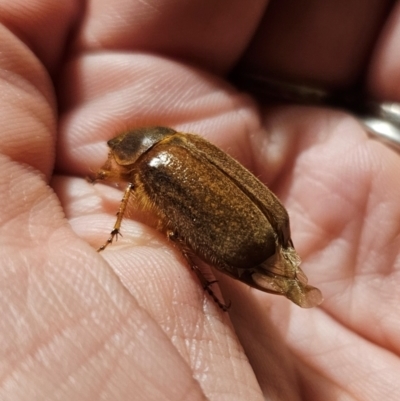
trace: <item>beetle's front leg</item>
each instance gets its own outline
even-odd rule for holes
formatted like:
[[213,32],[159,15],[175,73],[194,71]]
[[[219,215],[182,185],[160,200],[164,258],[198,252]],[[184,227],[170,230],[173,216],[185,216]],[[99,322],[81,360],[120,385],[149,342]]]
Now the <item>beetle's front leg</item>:
[[110,234],[110,236],[106,242],[100,247],[97,250],[97,252],[100,252],[104,250],[107,246],[113,242],[114,237],[118,240],[118,235],[121,235],[120,230],[121,225],[124,215],[130,196],[134,189],[133,184],[129,183],[124,192],[123,198],[122,198],[119,209],[117,213],[117,219],[114,225],[114,227]]

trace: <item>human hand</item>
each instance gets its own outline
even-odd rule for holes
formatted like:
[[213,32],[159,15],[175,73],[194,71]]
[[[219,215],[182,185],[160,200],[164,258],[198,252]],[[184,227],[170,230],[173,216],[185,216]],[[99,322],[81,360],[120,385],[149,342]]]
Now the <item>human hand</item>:
[[[281,71],[289,76],[311,78],[336,86],[352,84],[369,64],[368,84],[371,92],[381,98],[397,99],[395,67],[396,11],[383,32],[371,62],[366,66],[365,56],[373,44],[371,36],[377,28],[382,3],[364,9],[358,27],[348,10],[339,10],[333,1],[325,25],[310,25],[311,8],[294,12],[294,21],[304,21],[305,38],[319,37],[322,49],[337,32],[325,28],[335,9],[338,22],[333,28],[350,27],[338,51],[322,56],[297,37],[296,53],[290,49],[290,25],[281,18],[291,14],[289,4],[282,15],[278,7],[266,12],[275,17],[260,24],[276,29],[241,57],[257,27],[265,2],[230,2],[230,8],[215,2],[148,3],[124,1],[81,3],[39,1],[19,6],[4,0],[2,7],[2,86],[1,229],[2,373],[1,400],[105,399],[184,400],[200,399],[259,400],[395,399],[399,373],[398,306],[399,225],[398,154],[368,137],[355,119],[339,111],[295,106],[263,107],[225,83],[223,77],[241,58],[243,69],[256,66],[261,71]],[[201,134],[246,165],[280,197],[291,215],[292,237],[311,283],[321,289],[326,301],[318,308],[304,311],[283,298],[265,294],[217,273],[224,299],[233,301],[229,313],[223,313],[203,291],[181,255],[136,212],[123,222],[121,239],[100,256],[94,250],[106,240],[122,195],[121,191],[101,184],[91,185],[84,179],[107,159],[106,141],[126,128],[155,124],[168,125],[183,131]],[[272,37],[285,39],[284,46],[276,41],[265,42]],[[69,48],[64,45],[68,32],[72,36]]]

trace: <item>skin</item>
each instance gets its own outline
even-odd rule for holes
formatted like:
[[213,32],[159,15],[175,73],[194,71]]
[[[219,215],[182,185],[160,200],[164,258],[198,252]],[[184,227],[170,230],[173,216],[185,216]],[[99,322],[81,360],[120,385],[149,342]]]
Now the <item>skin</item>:
[[[255,69],[264,73],[278,72],[282,77],[310,79],[326,87],[345,88],[361,80],[370,94],[381,99],[399,101],[400,6],[387,12],[385,1],[315,2],[284,1],[267,9],[266,19],[259,19],[267,3],[234,1],[228,6],[212,1],[117,1],[67,2],[2,0],[0,4],[1,121],[0,162],[0,267],[1,336],[0,395],[1,400],[206,400],[398,400],[400,369],[400,274],[400,188],[398,184],[399,155],[386,146],[369,138],[355,119],[342,111],[291,105],[259,106],[251,96],[238,93],[223,77],[240,60],[242,70]],[[181,255],[162,236],[146,224],[148,217],[131,211],[131,219],[124,220],[120,241],[99,255],[95,249],[107,239],[123,192],[117,188],[89,184],[84,178],[103,164],[107,156],[106,141],[128,127],[159,124],[203,135],[252,170],[281,198],[291,217],[292,237],[311,283],[322,290],[325,300],[319,309],[303,310],[281,297],[261,293],[225,276],[217,275],[224,299],[233,301],[229,313],[223,313],[203,291]]]

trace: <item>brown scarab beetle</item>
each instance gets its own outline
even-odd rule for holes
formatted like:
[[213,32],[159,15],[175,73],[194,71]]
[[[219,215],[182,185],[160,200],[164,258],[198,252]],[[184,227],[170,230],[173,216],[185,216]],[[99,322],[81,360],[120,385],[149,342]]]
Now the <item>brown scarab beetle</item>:
[[109,151],[108,160],[98,172],[94,181],[128,182],[120,207],[116,223],[109,239],[98,251],[104,250],[118,235],[123,217],[130,195],[134,192],[137,205],[142,210],[149,211],[156,217],[157,229],[164,233],[181,251],[207,291],[223,310],[228,307],[217,299],[210,287],[211,282],[207,281],[195,263],[195,256],[224,273],[253,287],[266,292],[285,296],[298,305],[305,308],[313,307],[322,303],[322,295],[318,289],[307,284],[307,278],[300,268],[300,260],[294,248],[290,235],[289,218],[287,212],[276,196],[245,168],[221,150],[197,135],[182,133],[166,127],[144,127],[123,133],[108,141]]

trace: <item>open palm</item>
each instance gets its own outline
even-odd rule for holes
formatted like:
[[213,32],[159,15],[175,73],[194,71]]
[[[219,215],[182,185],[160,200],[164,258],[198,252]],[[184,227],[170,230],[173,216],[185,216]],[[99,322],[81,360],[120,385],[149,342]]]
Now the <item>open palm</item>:
[[[120,1],[56,2],[41,0],[25,3],[1,1],[1,154],[0,158],[1,336],[0,399],[5,400],[289,400],[397,400],[400,374],[400,274],[400,188],[398,184],[399,155],[378,142],[369,139],[357,121],[345,113],[322,108],[258,105],[250,96],[239,93],[222,79],[241,58],[242,67],[318,80],[332,86],[351,85],[367,66],[370,91],[384,98],[398,99],[398,61],[391,56],[396,48],[396,28],[400,25],[398,10],[388,19],[369,66],[363,62],[384,11],[382,1],[376,9],[354,10],[349,2],[346,10],[290,10],[290,0],[266,10],[267,19],[259,21],[267,3],[259,1],[222,3],[209,1]],[[123,189],[85,181],[107,158],[106,141],[125,129],[146,125],[163,125],[202,135],[247,166],[281,198],[291,217],[292,237],[311,284],[320,288],[326,300],[320,307],[304,311],[284,298],[261,293],[216,272],[223,298],[233,303],[226,314],[204,293],[180,253],[135,210],[123,223],[121,238],[100,255],[94,250],[105,241],[113,224]],[[332,14],[344,24],[353,13],[364,16],[346,30],[344,43],[328,63],[323,57],[311,60],[313,38],[328,42],[338,35],[316,31],[318,25],[328,29]],[[291,54],[293,20],[299,22],[299,42]],[[247,54],[242,56],[257,28],[261,29]],[[326,25],[311,24],[326,18]]]

